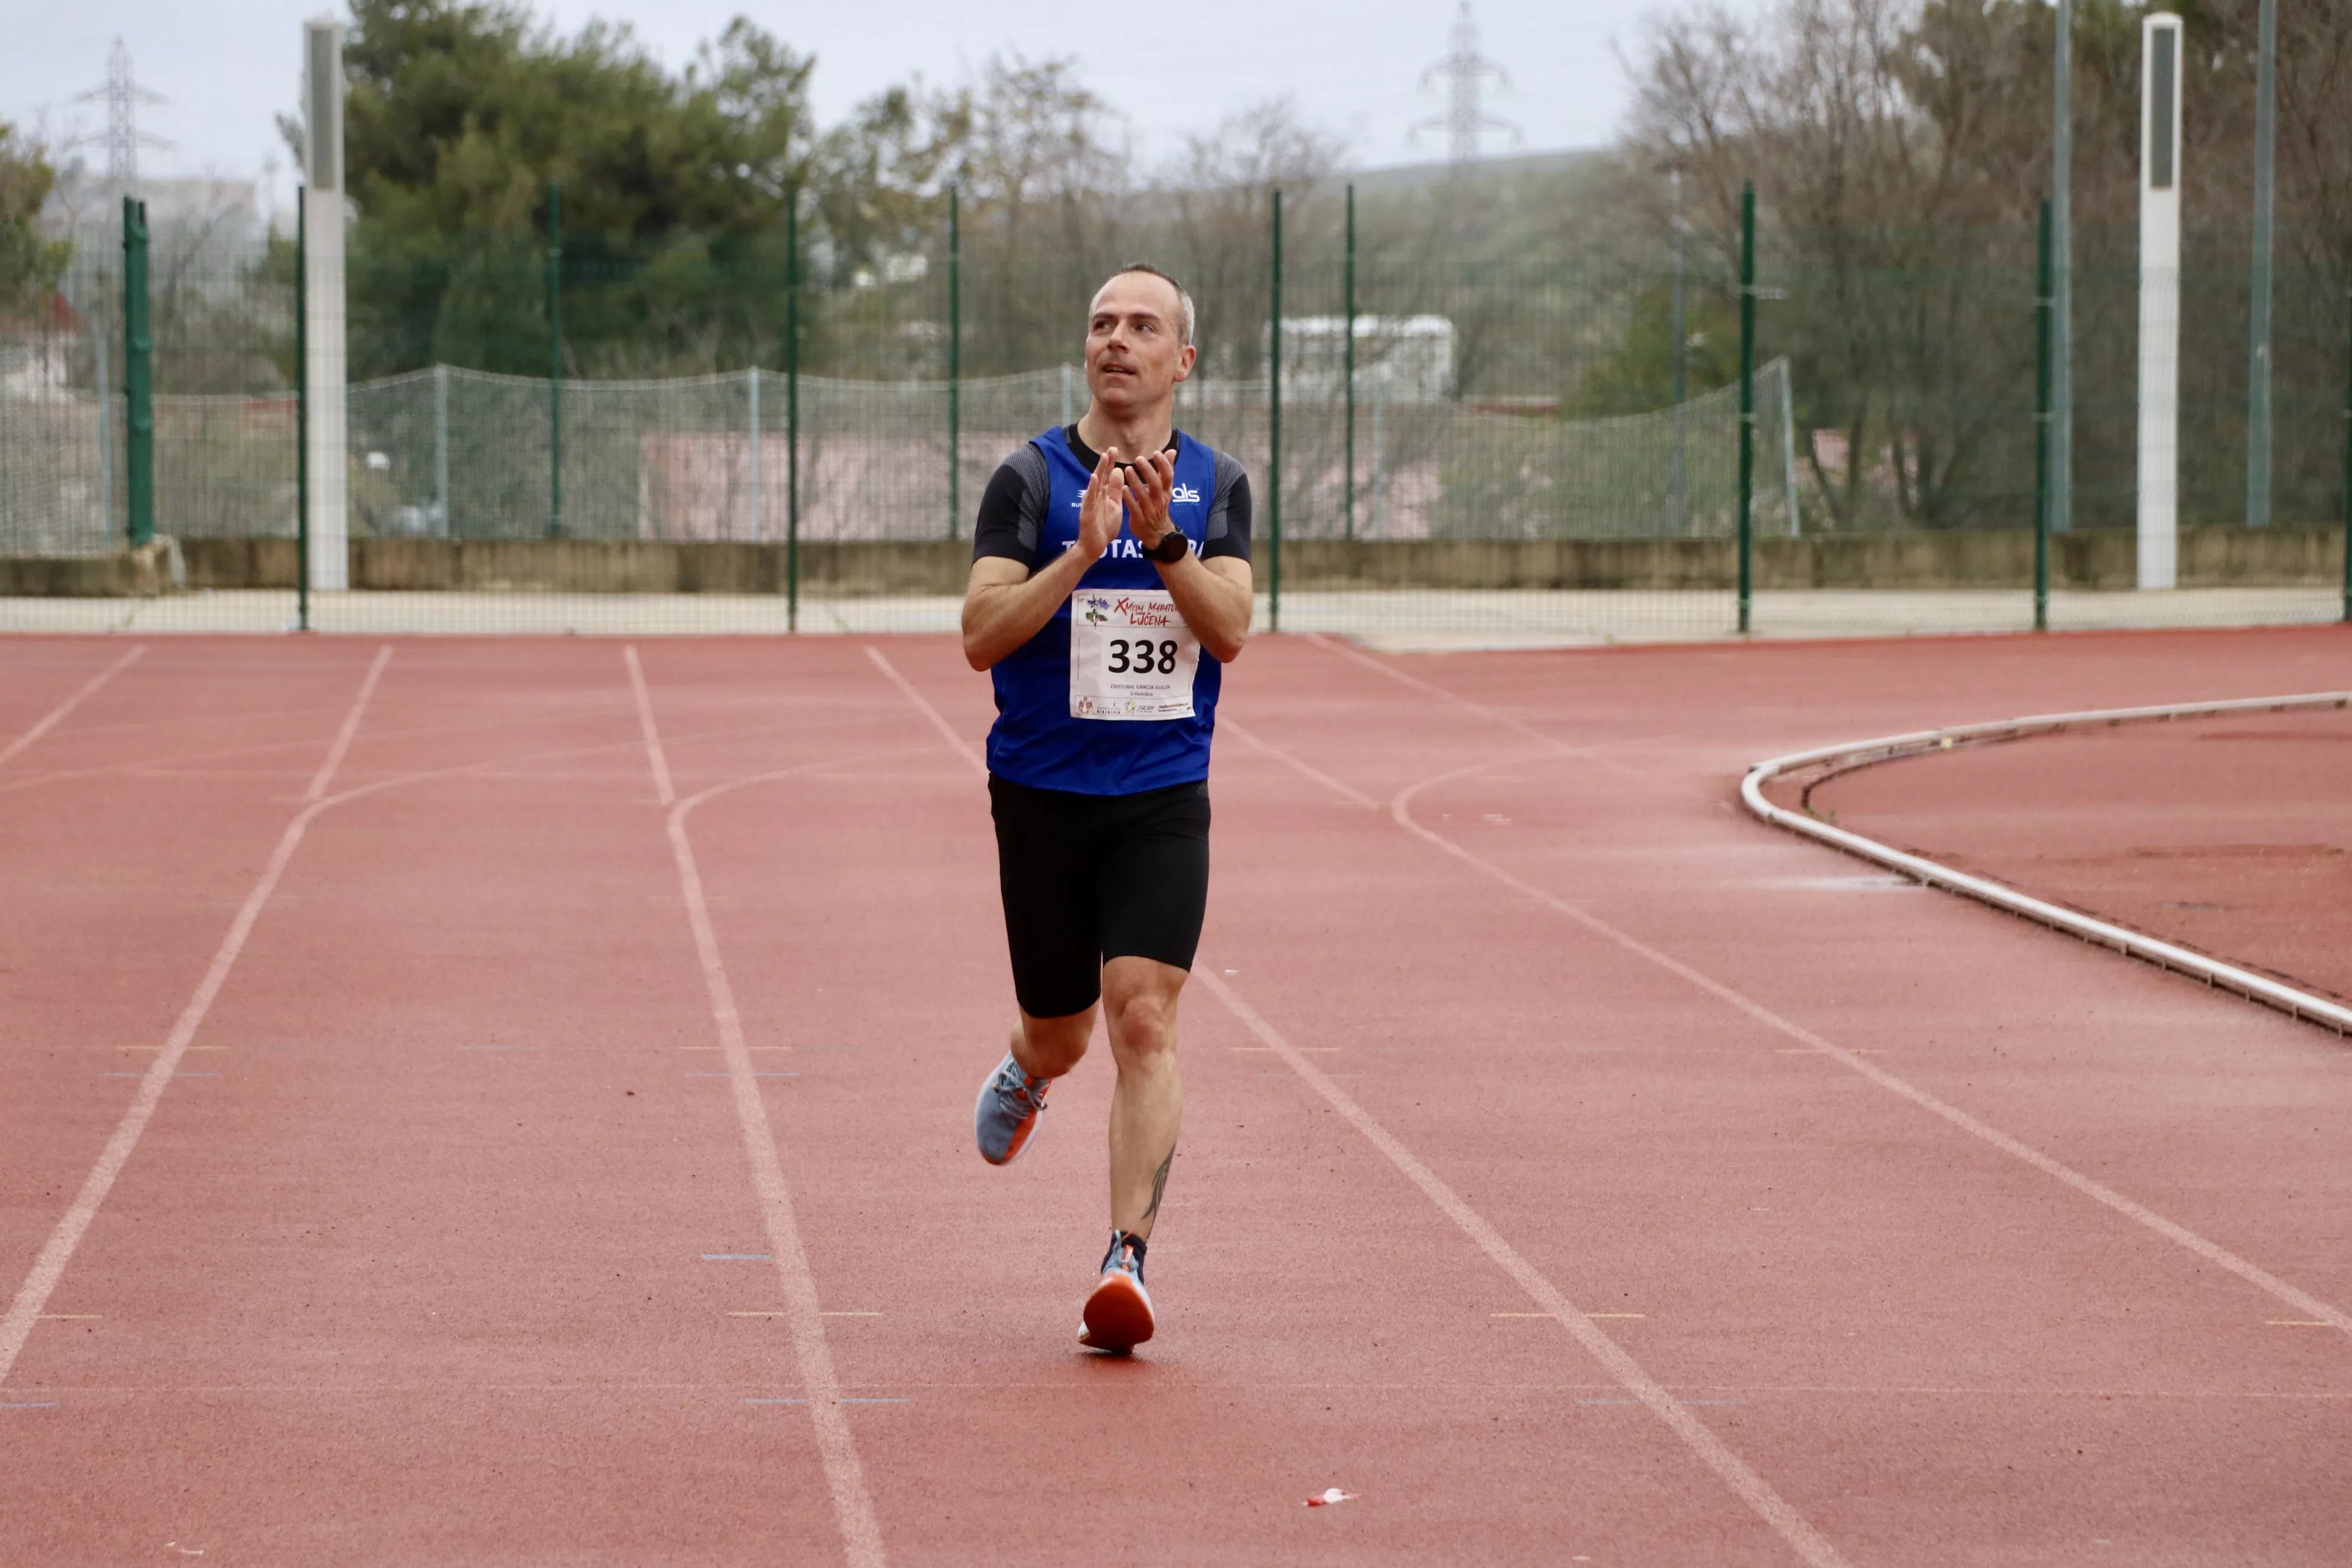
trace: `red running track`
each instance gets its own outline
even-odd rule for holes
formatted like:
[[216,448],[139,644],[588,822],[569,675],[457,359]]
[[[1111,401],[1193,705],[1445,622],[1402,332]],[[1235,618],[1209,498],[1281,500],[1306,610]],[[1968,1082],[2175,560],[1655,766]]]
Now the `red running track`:
[[2352,710],[2331,709],[2069,730],[1846,773],[1811,789],[1811,804],[1851,831],[2273,976],[2339,1001],[2352,1001]]
[[1152,1257],[1162,1334],[1129,1363],[1076,1352],[1074,1310],[1099,1248],[1106,1063],[1083,1066],[1020,1165],[992,1172],[969,1151],[969,1100],[1009,1016],[985,813],[969,752],[988,721],[986,688],[942,641],[668,643],[539,642],[159,641],[46,640],[0,642],[0,746],[41,729],[0,763],[0,1561],[899,1563],[2337,1563],[2352,1555],[2352,1174],[2342,1157],[2352,1058],[2333,1036],[1959,900],[1908,889],[1746,817],[1735,784],[1754,759],[1847,738],[2050,710],[2344,687],[2352,637],[2318,630],[1382,659],[1315,639],[1261,639],[1234,673],[1216,769],[1216,891],[1185,1023],[1191,1121]]

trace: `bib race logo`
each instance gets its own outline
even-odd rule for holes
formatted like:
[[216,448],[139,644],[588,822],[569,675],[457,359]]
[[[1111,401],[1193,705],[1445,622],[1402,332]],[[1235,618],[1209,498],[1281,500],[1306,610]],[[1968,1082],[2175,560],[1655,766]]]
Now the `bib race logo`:
[[[1171,625],[1174,617],[1172,609],[1147,601],[1140,601],[1122,595],[1114,606],[1115,612],[1121,616],[1125,624],[1130,626],[1165,626]],[[1092,619],[1093,610],[1090,605],[1089,615]]]
[[1098,603],[1089,601],[1085,610],[1085,618],[1090,625],[1101,625],[1106,623],[1108,618],[1103,612]]

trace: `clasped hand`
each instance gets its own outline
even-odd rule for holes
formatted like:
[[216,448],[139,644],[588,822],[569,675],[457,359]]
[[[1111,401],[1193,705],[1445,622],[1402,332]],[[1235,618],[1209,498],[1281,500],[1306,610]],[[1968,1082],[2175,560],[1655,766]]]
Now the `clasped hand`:
[[1173,489],[1174,456],[1162,450],[1124,468],[1118,461],[1118,448],[1113,446],[1101,454],[1082,500],[1078,543],[1089,559],[1099,559],[1119,530],[1124,518],[1144,552],[1157,548],[1174,527],[1168,513]]

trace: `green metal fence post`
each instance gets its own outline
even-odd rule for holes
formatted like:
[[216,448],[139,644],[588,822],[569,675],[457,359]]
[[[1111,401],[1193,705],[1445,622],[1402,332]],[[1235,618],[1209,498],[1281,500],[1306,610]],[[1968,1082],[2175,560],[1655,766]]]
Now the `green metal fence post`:
[[788,632],[796,632],[799,599],[800,464],[799,373],[800,369],[800,277],[797,237],[798,191],[796,186],[787,192],[785,216],[785,351],[787,459],[786,578]]
[[1741,241],[1739,281],[1739,310],[1740,316],[1738,538],[1738,631],[1745,636],[1752,629],[1752,514],[1755,417],[1754,405],[1755,328],[1755,191],[1752,180],[1744,183],[1741,202]]
[[2035,471],[2033,575],[2033,626],[2038,632],[2048,629],[2049,552],[2052,507],[2050,490],[2053,425],[2053,382],[2054,341],[2053,218],[2052,203],[2044,199],[2040,208],[2035,314],[2037,348],[2035,420]]
[[562,473],[562,234],[559,180],[551,179],[547,185],[547,305],[549,321],[550,384],[551,497],[547,535],[558,539],[563,534]]
[[949,303],[950,327],[948,374],[948,482],[949,511],[947,538],[952,540],[958,537],[960,511],[961,247],[960,237],[960,194],[957,184],[949,185]]
[[1281,525],[1282,469],[1281,443],[1282,252],[1282,192],[1272,192],[1270,328],[1268,354],[1269,398],[1269,483],[1268,504],[1269,569],[1269,630],[1279,632],[1282,531]]
[[145,204],[126,195],[123,199],[123,307],[125,342],[127,535],[131,547],[145,546],[154,533],[152,365],[152,342],[149,312],[148,231]]
[[[2347,380],[2346,415],[2347,426],[2345,456],[2343,594],[2345,621],[2352,624],[2352,353],[2347,353]],[[2347,291],[2347,306],[2352,306],[2352,291]],[[2347,316],[2352,318],[2352,310],[2347,310]]]
[[297,429],[297,579],[298,630],[310,630],[309,602],[310,565],[309,376],[307,314],[307,187],[298,186],[297,202],[295,340]]
[[1346,211],[1344,295],[1345,457],[1344,465],[1344,529],[1347,539],[1355,538],[1356,507],[1355,464],[1356,369],[1356,267],[1357,263],[1356,189],[1352,183],[1346,187]]
[[2273,330],[2275,113],[2276,0],[2258,0],[2255,123],[2255,163],[2252,198],[2245,527],[2267,528],[2273,513],[2273,384],[2275,355]]

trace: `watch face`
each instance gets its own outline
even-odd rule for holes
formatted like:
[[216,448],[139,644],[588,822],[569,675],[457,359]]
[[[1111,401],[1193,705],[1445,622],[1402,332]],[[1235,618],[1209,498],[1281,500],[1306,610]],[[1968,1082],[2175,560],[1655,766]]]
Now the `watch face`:
[[1154,559],[1164,563],[1171,563],[1181,557],[1189,550],[1189,542],[1180,531],[1171,531],[1151,552]]

